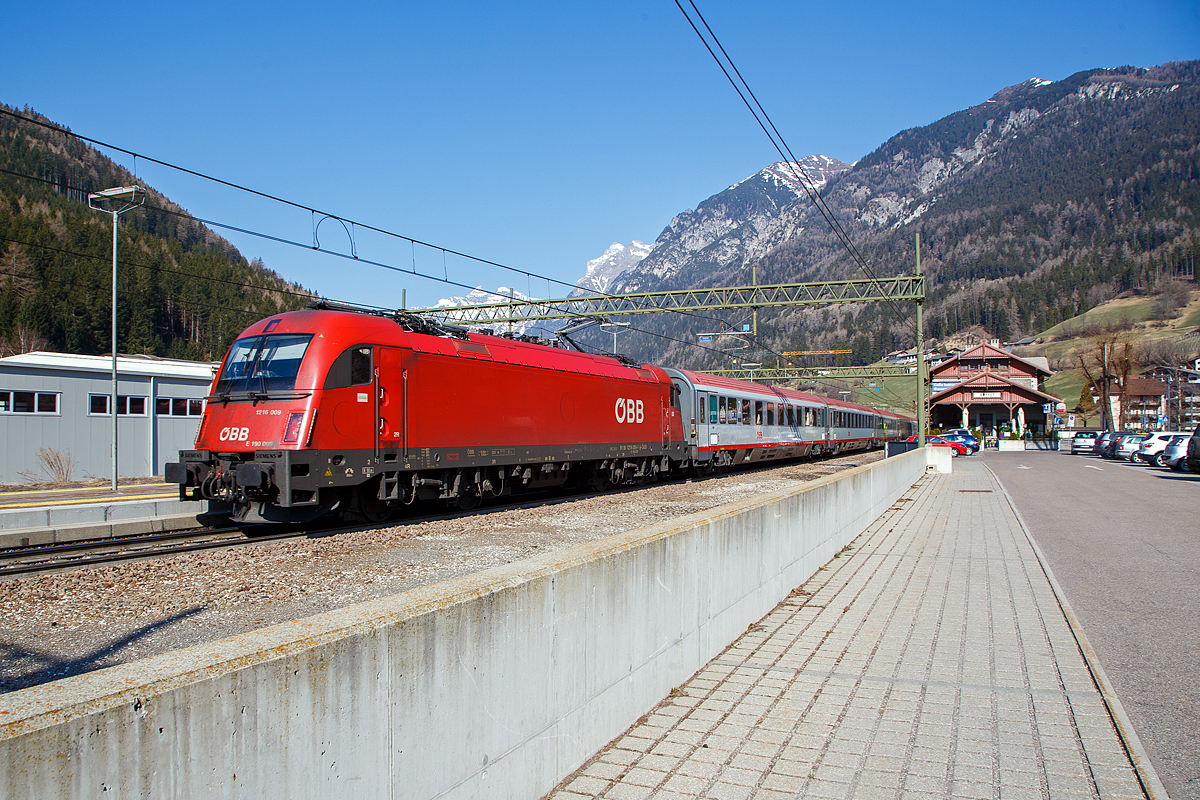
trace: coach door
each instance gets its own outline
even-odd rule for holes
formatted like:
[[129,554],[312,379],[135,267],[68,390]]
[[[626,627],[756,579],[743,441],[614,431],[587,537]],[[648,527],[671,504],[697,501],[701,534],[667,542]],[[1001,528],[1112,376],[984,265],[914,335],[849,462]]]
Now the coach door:
[[697,434],[694,445],[701,448],[708,446],[710,442],[709,408],[710,400],[715,404],[716,396],[704,391],[697,391],[696,396],[696,408],[694,409]]

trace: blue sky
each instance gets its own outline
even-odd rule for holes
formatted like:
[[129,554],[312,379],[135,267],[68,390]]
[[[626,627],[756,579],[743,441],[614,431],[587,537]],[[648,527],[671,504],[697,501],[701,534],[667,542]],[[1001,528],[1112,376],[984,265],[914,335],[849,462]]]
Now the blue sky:
[[[5,8],[6,42],[0,53],[0,102],[37,110],[85,135],[414,238],[571,283],[612,241],[653,241],[672,217],[778,158],[671,0],[616,0],[604,3],[485,4],[450,0],[440,3],[25,3]],[[904,128],[927,124],[1028,78],[1058,79],[1092,67],[1153,64],[1200,57],[1200,2],[835,3],[696,2],[798,156],[815,152],[855,161]],[[331,298],[385,306],[422,306],[460,290],[423,279],[228,233],[244,254]],[[309,215],[138,161],[137,174],[198,216],[306,242],[313,238]],[[440,274],[469,285],[507,285],[536,296],[561,296],[566,290],[359,230],[354,241],[359,257]],[[328,222],[319,228],[322,246],[349,251],[348,239]]]

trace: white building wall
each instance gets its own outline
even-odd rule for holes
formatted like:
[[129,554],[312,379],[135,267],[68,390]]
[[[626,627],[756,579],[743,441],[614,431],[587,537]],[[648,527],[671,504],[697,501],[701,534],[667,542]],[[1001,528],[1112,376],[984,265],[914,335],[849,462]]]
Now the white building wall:
[[[4,363],[0,360],[0,391],[58,392],[58,414],[0,413],[0,439],[3,443],[3,453],[0,457],[0,484],[16,484],[50,480],[38,462],[38,451],[45,447],[71,456],[75,464],[72,479],[111,478],[112,416],[89,414],[89,395],[111,393],[111,374]],[[156,398],[205,398],[212,375],[194,380],[177,376],[119,375],[118,395],[146,397],[145,416],[118,415],[119,441],[119,472],[122,477],[141,477],[161,474],[164,462],[176,460],[179,450],[192,448],[201,417],[158,416],[154,412]]]

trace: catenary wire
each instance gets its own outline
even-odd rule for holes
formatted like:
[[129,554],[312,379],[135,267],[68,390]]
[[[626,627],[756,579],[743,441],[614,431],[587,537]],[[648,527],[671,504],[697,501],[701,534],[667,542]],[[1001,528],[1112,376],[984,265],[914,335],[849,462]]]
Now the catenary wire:
[[[426,242],[332,214],[166,162],[72,132],[42,121],[22,116],[0,106],[0,112],[26,122],[87,142],[111,149],[205,179],[332,219],[374,231],[435,250],[523,275],[574,289],[575,285]],[[160,206],[149,205],[145,207],[167,214],[279,243],[336,256],[474,291],[477,287],[416,271],[415,262],[412,270],[405,269],[353,255],[349,255],[232,225],[204,219],[193,215]],[[731,327],[730,323],[719,318],[697,313],[667,308],[667,312],[704,320]],[[52,180],[0,169],[7,174],[56,186],[62,185]],[[480,289],[487,294],[504,300],[508,298],[499,293]],[[597,296],[614,298],[619,296],[596,291]]]
[[[766,135],[787,167],[792,173],[852,259],[873,283],[879,281],[868,263],[840,224],[819,193],[815,191],[815,185],[807,175],[745,80],[692,0],[688,0],[703,25],[741,82],[742,86],[736,81],[679,1],[675,0],[677,6]],[[887,302],[894,312],[898,310],[893,300],[888,298]],[[753,98],[754,106],[746,97],[747,93]],[[910,320],[906,320],[911,327],[915,328],[915,324]],[[761,111],[761,118],[754,105]],[[745,86],[746,94],[741,89]]]

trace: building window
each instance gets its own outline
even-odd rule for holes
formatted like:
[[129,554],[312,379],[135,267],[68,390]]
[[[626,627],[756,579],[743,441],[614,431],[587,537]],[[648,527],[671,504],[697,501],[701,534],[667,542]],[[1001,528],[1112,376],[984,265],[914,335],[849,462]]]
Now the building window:
[[[117,410],[118,416],[146,416],[147,397],[141,396],[117,396]],[[89,394],[88,409],[88,414],[98,416],[108,416],[111,396],[106,394]]]
[[59,415],[59,393],[0,390],[0,413]]
[[159,416],[169,416],[178,417],[203,416],[204,405],[203,400],[182,398],[157,398],[155,404],[155,414]]

